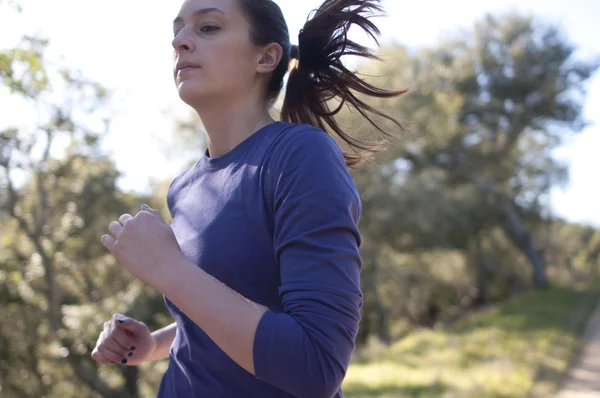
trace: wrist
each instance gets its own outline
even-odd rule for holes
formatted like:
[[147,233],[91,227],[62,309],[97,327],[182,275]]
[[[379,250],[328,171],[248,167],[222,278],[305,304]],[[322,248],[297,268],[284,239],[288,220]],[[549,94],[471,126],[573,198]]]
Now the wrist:
[[180,289],[182,282],[186,280],[186,275],[189,275],[190,271],[194,269],[198,269],[197,265],[187,260],[183,255],[180,257],[170,262],[167,273],[161,276],[154,286],[159,292],[168,297],[172,296],[176,292]]
[[151,333],[151,340],[148,354],[147,355],[147,360],[150,361],[156,360],[155,356],[156,356],[157,349],[159,342],[157,338],[157,331]]
[[148,355],[148,360],[152,361],[165,359],[169,357],[170,350],[173,342],[175,338],[177,328],[176,323],[173,323],[161,329],[159,329],[151,333],[152,347],[151,351]]

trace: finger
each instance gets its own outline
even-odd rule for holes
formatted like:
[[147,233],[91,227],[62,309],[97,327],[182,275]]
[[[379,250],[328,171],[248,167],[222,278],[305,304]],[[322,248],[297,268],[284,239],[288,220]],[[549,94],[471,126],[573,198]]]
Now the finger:
[[109,322],[104,322],[103,326],[103,330],[100,334],[97,340],[96,345],[93,351],[92,352],[92,358],[101,364],[106,364],[111,363],[109,362],[111,361],[104,357],[98,349],[103,343],[106,338],[108,334],[107,333],[109,330]]
[[152,208],[150,208],[147,204],[146,206],[145,204],[141,206],[142,211],[146,211],[152,214],[153,215],[157,216],[161,218],[162,218],[161,214],[156,210]]
[[128,351],[132,351],[136,349],[135,344],[131,337],[126,333],[126,330],[117,328],[112,332],[112,336],[115,340],[124,350]]
[[147,327],[144,323],[140,322],[128,317],[118,317],[116,320],[116,326],[119,328],[132,333],[139,336],[147,332]]
[[119,344],[122,349],[126,351],[130,351],[135,350],[135,343],[131,337],[126,332],[126,330],[117,326],[118,320],[122,320],[126,316],[119,314],[114,314],[111,324],[111,337]]
[[127,361],[124,357],[124,355],[118,353],[113,351],[107,347],[103,344],[98,347],[98,350],[100,354],[108,360],[115,363],[120,363],[124,364],[128,362]]
[[98,349],[98,347],[96,347],[93,351],[91,355],[92,358],[97,362],[101,364],[108,364],[112,362],[106,358],[102,355]]
[[111,336],[104,340],[104,341],[102,345],[100,345],[106,348],[120,356],[121,358],[126,357],[129,352],[131,352],[132,351],[128,348],[124,347],[112,336]]
[[99,341],[96,346],[100,346],[103,345],[105,341],[109,338],[110,338],[113,326],[111,321],[107,321],[105,322],[104,323],[104,327],[103,332],[100,337]]
[[[103,341],[110,336],[111,328],[111,323],[110,321],[106,321],[103,325],[103,333],[100,338]],[[99,343],[98,345],[100,345]]]
[[134,217],[129,214],[124,214],[120,216],[119,221],[124,227],[125,225],[129,220],[134,219],[132,218]]
[[112,221],[109,225],[108,230],[112,233],[115,238],[118,238],[122,232],[123,228],[123,226],[120,222],[116,221]]
[[116,242],[116,240],[112,237],[109,235],[103,235],[101,239],[102,244],[110,251],[113,252],[115,248]]

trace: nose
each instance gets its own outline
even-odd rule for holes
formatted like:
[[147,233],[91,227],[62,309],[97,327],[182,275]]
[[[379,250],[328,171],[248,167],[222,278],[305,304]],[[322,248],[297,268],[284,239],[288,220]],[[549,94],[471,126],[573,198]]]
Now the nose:
[[194,45],[192,40],[188,39],[185,33],[183,28],[174,38],[172,42],[173,47],[177,53],[181,54],[183,53],[192,52],[194,49]]

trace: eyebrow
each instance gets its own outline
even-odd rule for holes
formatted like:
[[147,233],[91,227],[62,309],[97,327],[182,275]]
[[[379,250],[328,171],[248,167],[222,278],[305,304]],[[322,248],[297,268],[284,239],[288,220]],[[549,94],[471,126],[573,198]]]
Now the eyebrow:
[[[194,12],[193,15],[194,18],[199,16],[201,15],[205,15],[209,13],[214,12],[224,14],[226,13],[220,9],[215,7],[210,7],[212,8],[208,8],[200,9]],[[182,17],[178,16],[173,20],[173,24],[179,23],[183,21]]]

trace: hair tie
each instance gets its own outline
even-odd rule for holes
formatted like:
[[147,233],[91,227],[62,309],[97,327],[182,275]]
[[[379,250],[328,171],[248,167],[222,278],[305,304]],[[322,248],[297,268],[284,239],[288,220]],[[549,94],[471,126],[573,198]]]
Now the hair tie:
[[290,52],[290,58],[292,59],[299,60],[299,46],[295,45],[291,45]]

